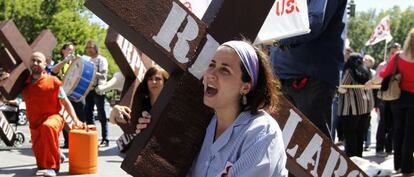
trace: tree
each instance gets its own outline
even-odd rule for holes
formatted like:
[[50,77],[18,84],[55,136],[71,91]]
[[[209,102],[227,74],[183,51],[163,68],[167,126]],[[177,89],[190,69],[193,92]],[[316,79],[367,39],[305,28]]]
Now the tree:
[[349,19],[348,26],[348,37],[350,41],[352,47],[355,51],[359,51],[363,50],[367,54],[372,55],[375,59],[377,64],[384,60],[384,51],[385,41],[379,43],[372,46],[365,46],[365,42],[369,39],[376,26],[380,21],[384,17],[388,15],[391,17],[391,33],[394,39],[389,43],[399,42],[397,43],[403,44],[406,35],[410,29],[414,27],[414,7],[409,7],[403,11],[398,6],[394,6],[394,7],[386,10],[380,11],[377,15],[374,10],[370,10],[366,12],[357,12],[356,16]]
[[58,45],[54,51],[54,56],[55,60],[61,60],[59,53],[62,45],[67,41],[71,41],[77,44],[77,53],[83,54],[85,44],[88,39],[94,39],[100,44],[101,54],[107,58],[109,63],[109,76],[111,77],[113,73],[119,70],[112,57],[104,44],[104,40],[106,35],[106,30],[98,24],[91,23],[89,20],[93,14],[85,8],[84,5],[85,0],[18,0],[2,0],[0,3],[0,19],[1,21],[13,19],[20,31],[30,44],[40,32],[42,30],[47,28],[51,30],[57,39]]

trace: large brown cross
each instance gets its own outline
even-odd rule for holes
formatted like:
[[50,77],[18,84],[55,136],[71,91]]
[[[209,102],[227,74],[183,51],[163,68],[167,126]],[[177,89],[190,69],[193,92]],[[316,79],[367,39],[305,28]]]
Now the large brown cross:
[[[213,1],[203,18],[204,23],[198,19],[179,2],[175,0],[156,1],[152,0],[126,0],[122,1],[102,0],[88,0],[85,5],[108,24],[119,32],[156,62],[169,71],[171,77],[151,111],[152,121],[148,128],[135,139],[122,165],[123,169],[135,176],[185,176],[186,173],[198,151],[204,137],[206,127],[213,113],[202,105],[202,87],[200,81],[203,71],[207,66],[219,44],[242,35],[248,39],[254,40],[274,0],[252,2],[248,0],[221,0]],[[289,103],[285,97],[279,96],[282,101],[279,109],[271,112],[283,130],[283,136],[288,157],[287,169],[296,176],[367,176],[354,164],[336,147],[332,144],[331,140],[316,128],[308,119]]]
[[29,46],[21,34],[12,20],[1,22],[0,27],[0,41],[3,45],[0,49],[0,66],[10,73],[10,77],[7,79],[0,82],[0,91],[3,96],[8,99],[12,99],[16,98],[17,94],[23,89],[25,82],[30,73],[28,69],[30,65],[30,57],[33,51],[37,51],[41,52],[47,56],[51,54],[57,43],[56,39],[53,35],[50,30],[43,30],[37,38]]
[[[122,73],[125,78],[123,89],[121,95],[120,105],[123,105],[131,107],[132,105],[132,101],[134,97],[136,89],[142,80],[144,76],[147,69],[152,66],[154,62],[137,49],[136,47],[121,35],[114,30],[113,28],[109,28],[107,34],[105,41],[105,44],[118,65]],[[122,130],[127,133],[134,133],[136,129],[131,129],[131,126],[121,125]],[[131,115],[138,116],[140,113],[133,111]]]

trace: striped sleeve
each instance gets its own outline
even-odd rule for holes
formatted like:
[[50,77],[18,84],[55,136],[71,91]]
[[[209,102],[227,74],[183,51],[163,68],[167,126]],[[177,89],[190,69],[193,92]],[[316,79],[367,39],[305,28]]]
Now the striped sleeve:
[[[346,89],[348,90],[345,94],[341,94],[339,95],[338,104],[338,116],[359,115],[370,113],[370,112],[373,108],[373,104],[374,100],[372,92],[372,90],[358,89]],[[341,84],[351,84],[349,85],[357,84],[357,82],[353,79],[351,74],[350,74],[349,70],[345,71],[345,72],[343,80],[342,79]]]
[[341,82],[342,85],[351,84],[353,81],[352,77],[349,70],[346,70],[343,76],[343,78]]

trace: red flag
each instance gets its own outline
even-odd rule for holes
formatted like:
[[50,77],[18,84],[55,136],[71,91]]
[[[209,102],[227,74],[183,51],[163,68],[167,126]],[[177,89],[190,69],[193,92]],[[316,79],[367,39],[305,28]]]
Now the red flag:
[[386,40],[387,43],[392,40],[393,37],[392,37],[390,29],[390,25],[391,23],[390,18],[389,16],[385,16],[381,21],[380,24],[377,25],[373,33],[370,38],[366,43],[365,45],[373,45],[381,41]]

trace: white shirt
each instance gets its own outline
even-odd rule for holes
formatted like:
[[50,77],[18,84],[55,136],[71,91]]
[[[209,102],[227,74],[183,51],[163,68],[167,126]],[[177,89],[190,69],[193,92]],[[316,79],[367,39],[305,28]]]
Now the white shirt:
[[108,68],[108,62],[106,58],[100,55],[99,55],[95,58],[89,58],[89,61],[93,63],[96,67],[97,71],[98,72],[104,75],[104,78],[98,78],[97,76],[97,85],[101,85],[106,83]]

